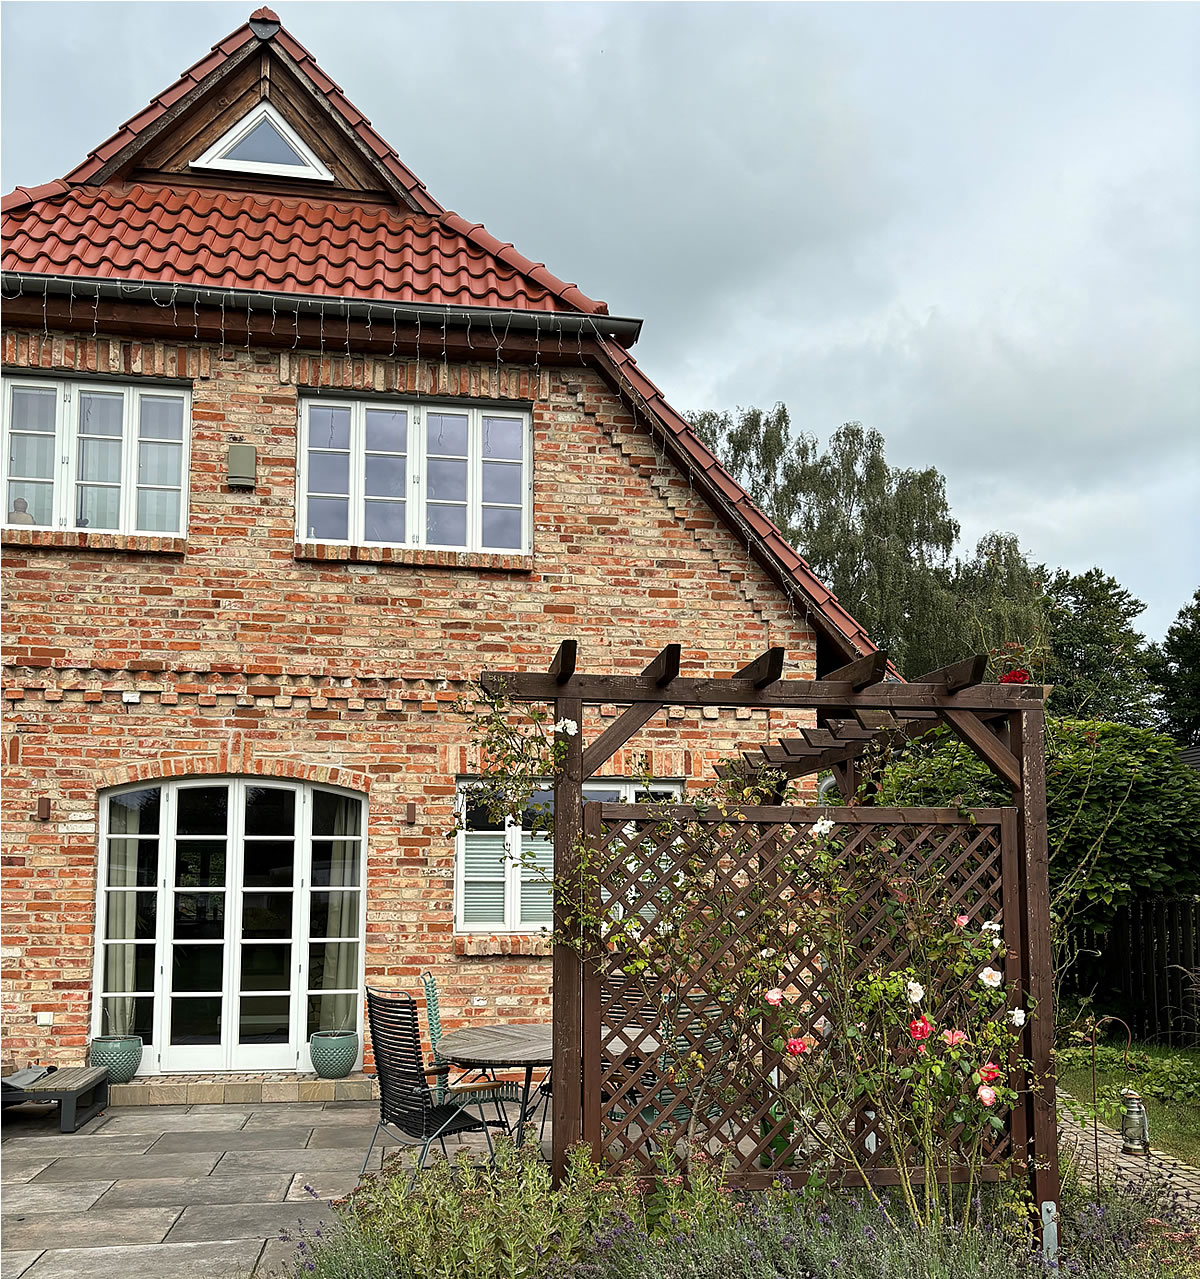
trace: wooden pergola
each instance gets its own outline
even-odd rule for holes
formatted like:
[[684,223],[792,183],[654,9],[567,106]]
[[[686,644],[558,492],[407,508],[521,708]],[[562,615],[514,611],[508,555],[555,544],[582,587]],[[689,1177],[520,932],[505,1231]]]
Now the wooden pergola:
[[[1051,1061],[1053,1030],[1044,742],[1044,690],[1040,685],[983,683],[988,660],[980,655],[905,683],[889,673],[886,653],[872,653],[815,679],[784,679],[785,650],[773,647],[726,679],[682,676],[680,644],[667,645],[639,675],[588,675],[577,670],[577,641],[565,640],[546,673],[485,672],[480,679],[485,691],[519,701],[551,704],[556,725],[573,720],[578,732],[556,731],[563,764],[555,782],[554,834],[556,881],[578,874],[575,849],[583,834],[583,784],[659,712],[667,707],[814,711],[819,726],[744,753],[742,763],[724,766],[743,776],[768,767],[792,778],[832,769],[845,803],[870,803],[869,787],[860,788],[862,758],[874,742],[913,740],[944,724],[970,747],[1012,794],[1020,866],[1021,968],[1038,1014],[1025,1024],[1023,1052],[1032,1064],[1032,1106],[1012,1119],[1030,1129],[1020,1133],[1021,1148],[1027,1151],[1031,1189],[1046,1224],[1053,1222],[1059,1190],[1055,1103]],[[567,1148],[583,1138],[582,1056],[583,986],[581,958],[571,946],[555,944],[553,973],[554,1173],[563,1175]],[[627,707],[590,745],[582,736],[584,706],[615,705]],[[562,935],[569,907],[555,892],[555,929]]]

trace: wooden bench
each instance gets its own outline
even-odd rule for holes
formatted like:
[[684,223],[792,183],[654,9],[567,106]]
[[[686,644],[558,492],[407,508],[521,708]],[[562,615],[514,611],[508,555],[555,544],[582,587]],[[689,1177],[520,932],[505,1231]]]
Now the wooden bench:
[[[58,1101],[60,1110],[60,1131],[73,1133],[97,1114],[108,1106],[108,1072],[106,1067],[79,1067],[64,1069],[55,1069],[20,1087],[20,1101]],[[14,1104],[17,1099],[12,1091],[6,1090],[5,1105]]]

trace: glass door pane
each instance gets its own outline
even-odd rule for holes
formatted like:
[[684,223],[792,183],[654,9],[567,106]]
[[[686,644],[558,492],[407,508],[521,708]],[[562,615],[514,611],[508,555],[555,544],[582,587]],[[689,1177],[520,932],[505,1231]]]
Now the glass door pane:
[[312,870],[307,893],[307,942],[305,958],[308,994],[305,1012],[305,1038],[318,1030],[358,1030],[362,963],[362,803],[357,798],[315,789],[312,794]]
[[180,787],[175,791],[172,881],[168,887],[167,960],[165,967],[167,1020],[162,1066],[166,1071],[225,1068],[223,1044],[230,1019],[226,995],[227,933],[229,909],[228,874],[231,785],[227,783]]
[[248,782],[244,783],[243,829],[240,841],[240,903],[238,937],[238,962],[234,977],[238,1006],[237,1026],[231,1042],[231,1065],[237,1069],[295,1068],[298,1050],[293,1035],[296,989],[296,899],[299,792],[292,787]]

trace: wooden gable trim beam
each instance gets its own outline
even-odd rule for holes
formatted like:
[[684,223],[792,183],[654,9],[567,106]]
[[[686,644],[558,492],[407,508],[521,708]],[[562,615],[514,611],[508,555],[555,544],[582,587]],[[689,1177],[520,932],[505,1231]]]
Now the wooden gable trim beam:
[[225,56],[223,61],[199,81],[155,120],[137,133],[86,180],[88,185],[102,185],[145,151],[196,104],[244,63],[253,60],[262,52],[263,46],[257,38],[249,41],[233,53]]
[[763,652],[760,656],[737,672],[733,678],[748,681],[757,690],[761,690],[777,682],[781,679],[785,657],[785,649],[781,647],[773,647]]
[[[583,775],[585,779],[594,775],[602,765],[654,716],[666,704],[660,701],[633,704],[585,750],[583,756]],[[651,680],[660,688],[667,687],[679,674],[681,655],[681,644],[668,644],[644,669],[643,678]]]

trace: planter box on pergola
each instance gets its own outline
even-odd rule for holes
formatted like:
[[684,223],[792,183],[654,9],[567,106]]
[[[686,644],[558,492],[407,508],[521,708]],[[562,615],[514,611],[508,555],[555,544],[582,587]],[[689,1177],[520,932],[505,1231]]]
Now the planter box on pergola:
[[[859,765],[873,742],[913,740],[944,724],[972,749],[1012,794],[1012,808],[988,811],[992,844],[975,838],[976,864],[962,854],[976,884],[985,882],[1017,946],[1012,965],[1038,1012],[1026,1024],[1022,1051],[1033,1065],[1027,1091],[1013,1111],[1004,1156],[1026,1169],[1045,1224],[1053,1220],[1059,1189],[1054,1085],[1051,1070],[1053,1030],[1044,744],[1044,690],[1041,686],[983,683],[987,659],[979,656],[905,683],[888,676],[886,653],[869,654],[816,680],[783,679],[784,649],[772,648],[729,678],[690,678],[680,675],[680,645],[668,645],[639,675],[588,675],[577,671],[577,644],[567,640],[546,673],[484,672],[480,683],[490,694],[553,705],[553,720],[583,723],[583,706],[604,704],[628,707],[588,746],[581,732],[556,734],[563,764],[555,782],[554,835],[556,885],[578,875],[576,847],[584,834],[583,784],[659,711],[668,706],[813,710],[820,726],[743,753],[743,761],[723,768],[744,776],[766,767],[793,778],[832,769],[848,808],[827,811],[837,820],[858,828],[888,824],[895,831],[936,828],[943,841],[961,838],[977,823],[954,810],[882,810],[859,798]],[[619,1016],[620,1001],[602,1013],[602,977],[571,946],[556,944],[554,952],[553,1168],[562,1176],[568,1147],[585,1139],[602,1159],[613,1132],[629,1150],[630,1130],[604,1114],[596,1059],[601,1055],[601,1021]],[[618,823],[664,820],[661,806],[588,805],[588,838],[613,842]],[[743,817],[766,828],[812,819],[811,809],[746,808]],[[567,905],[555,888],[555,928],[563,936]],[[739,1179],[745,1185],[762,1184],[767,1177],[746,1169]],[[681,818],[695,821],[696,811],[680,805]],[[894,1179],[894,1170],[879,1169],[879,1183]]]

